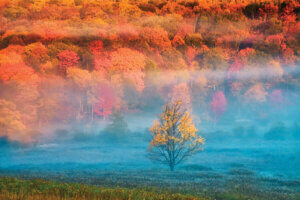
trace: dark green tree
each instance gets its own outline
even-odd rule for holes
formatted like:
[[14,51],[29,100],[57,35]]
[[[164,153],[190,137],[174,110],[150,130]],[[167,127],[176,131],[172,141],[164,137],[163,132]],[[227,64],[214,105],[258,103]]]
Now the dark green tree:
[[103,131],[105,135],[105,139],[113,142],[117,142],[126,140],[127,137],[128,139],[128,133],[130,133],[127,122],[125,121],[124,117],[120,111],[118,110],[114,110],[110,117],[110,122]]

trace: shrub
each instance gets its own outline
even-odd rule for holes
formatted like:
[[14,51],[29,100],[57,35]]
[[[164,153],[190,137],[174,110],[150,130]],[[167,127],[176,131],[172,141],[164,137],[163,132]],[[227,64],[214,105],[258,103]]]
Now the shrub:
[[112,142],[117,142],[127,139],[128,135],[130,132],[127,123],[124,118],[120,111],[116,111],[115,109],[110,117],[110,119],[111,123],[107,125],[103,132],[104,134],[104,138],[109,141]]

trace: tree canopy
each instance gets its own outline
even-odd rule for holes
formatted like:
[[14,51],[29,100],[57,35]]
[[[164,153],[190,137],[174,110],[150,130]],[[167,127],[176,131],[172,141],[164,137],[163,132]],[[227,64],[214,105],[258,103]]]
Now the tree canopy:
[[189,157],[197,153],[202,150],[202,146],[204,143],[204,138],[203,138],[197,134],[197,130],[192,120],[192,116],[182,107],[182,102],[178,101],[177,102],[171,103],[165,105],[159,119],[154,121],[153,125],[150,129],[152,136],[152,140],[150,143],[149,150],[150,158],[153,160],[169,166],[171,171],[173,171],[175,166],[179,164],[185,160]]

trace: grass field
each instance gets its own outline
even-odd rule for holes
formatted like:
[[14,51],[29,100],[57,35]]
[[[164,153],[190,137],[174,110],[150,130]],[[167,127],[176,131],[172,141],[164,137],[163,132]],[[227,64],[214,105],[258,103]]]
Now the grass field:
[[160,192],[152,190],[139,188],[134,189],[116,188],[107,188],[96,186],[74,183],[60,183],[53,181],[49,181],[37,179],[29,180],[25,180],[14,178],[10,178],[4,177],[0,179],[0,199],[10,200],[19,199],[37,200],[68,199],[74,200],[97,199],[109,200],[134,199],[153,199],[170,200],[181,199],[188,200],[205,199],[203,198],[197,198],[189,195],[173,194],[166,192]]
[[[142,182],[146,183],[141,185],[142,174],[139,178],[129,173],[126,178],[120,173],[114,176],[114,180],[109,181],[108,177],[99,177],[91,178],[91,184],[86,183],[88,180],[73,179],[69,179],[64,176],[60,178],[58,176],[45,179],[39,178],[28,178],[34,176],[18,176],[18,178],[2,176],[0,179],[0,199],[7,200],[55,200],[59,199],[74,200],[96,199],[113,200],[122,200],[133,199],[140,200],[144,199],[179,200],[183,199],[192,200],[200,199],[201,200],[207,199],[212,200],[266,200],[270,199],[274,200],[278,199],[291,200],[296,200],[300,198],[300,194],[297,188],[300,182],[294,181],[285,182],[274,179],[260,178],[255,178],[253,175],[240,170],[231,171],[232,178],[217,183],[212,179],[218,179],[218,177],[212,177],[210,174],[202,175],[208,181],[200,183],[180,181],[176,184],[169,184],[166,182],[156,183],[146,180],[148,176],[146,171]],[[190,179],[192,175],[197,177],[196,174],[187,174],[177,170],[176,175],[170,172],[164,175],[178,180],[182,175]],[[160,174],[153,174],[154,177]],[[116,180],[119,176],[119,181]]]

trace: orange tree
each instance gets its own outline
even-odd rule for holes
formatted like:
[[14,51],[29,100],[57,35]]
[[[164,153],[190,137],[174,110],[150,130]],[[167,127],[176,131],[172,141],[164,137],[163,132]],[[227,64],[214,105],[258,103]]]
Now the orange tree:
[[191,115],[183,108],[181,100],[173,103],[169,103],[164,106],[163,111],[159,119],[154,121],[153,125],[150,129],[152,136],[152,140],[149,147],[149,157],[153,160],[169,166],[171,171],[173,171],[175,166],[185,160],[189,157],[197,153],[202,150],[202,146],[204,143],[204,138],[197,135],[197,130],[193,122]]

